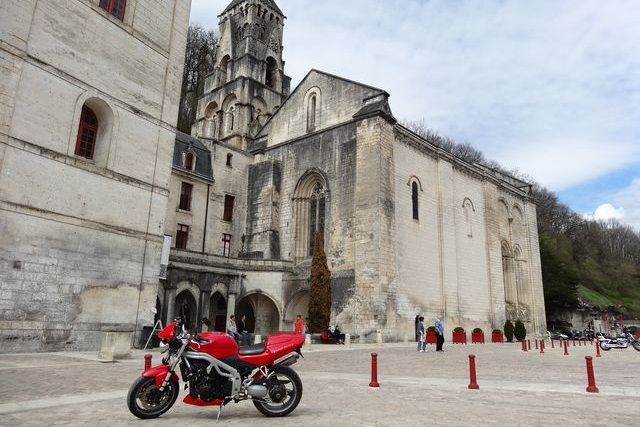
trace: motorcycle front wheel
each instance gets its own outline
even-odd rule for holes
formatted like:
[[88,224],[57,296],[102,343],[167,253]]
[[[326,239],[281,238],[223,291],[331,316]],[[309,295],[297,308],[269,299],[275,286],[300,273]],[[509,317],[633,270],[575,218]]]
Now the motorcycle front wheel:
[[634,349],[638,351],[640,351],[640,341],[636,341],[632,343]]
[[607,346],[602,342],[600,342],[600,345],[599,343],[601,349],[605,351],[609,351],[611,348]]
[[141,419],[147,419],[156,418],[163,414],[170,409],[177,399],[179,392],[179,383],[175,380],[171,380],[162,392],[157,388],[154,378],[140,377],[131,385],[128,393],[127,400],[128,408],[132,414]]
[[287,415],[295,409],[301,400],[303,389],[301,380],[294,370],[285,366],[277,366],[273,368],[273,375],[268,378],[267,385],[268,393],[266,399],[253,401],[255,407],[263,414],[268,417],[282,417]]

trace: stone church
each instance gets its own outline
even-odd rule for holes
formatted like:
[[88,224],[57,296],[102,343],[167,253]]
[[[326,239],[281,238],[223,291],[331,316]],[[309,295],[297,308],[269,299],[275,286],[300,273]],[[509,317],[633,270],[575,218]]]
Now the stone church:
[[290,329],[297,313],[307,317],[313,234],[321,232],[332,275],[332,321],[343,330],[371,341],[379,330],[389,341],[412,336],[415,314],[443,318],[448,336],[454,327],[500,329],[506,319],[523,319],[531,332],[541,334],[546,327],[535,207],[527,184],[478,164],[468,164],[403,127],[395,119],[385,90],[313,69],[292,89],[283,58],[284,13],[273,0],[233,0],[221,13],[215,70],[207,79],[190,136],[175,131],[190,4],[189,0],[11,0],[0,2],[0,351],[96,349],[105,330],[130,333],[138,344],[143,328],[184,314],[193,329],[206,328],[199,319],[210,317],[213,329],[222,329],[229,314],[246,315],[250,331],[260,334]]

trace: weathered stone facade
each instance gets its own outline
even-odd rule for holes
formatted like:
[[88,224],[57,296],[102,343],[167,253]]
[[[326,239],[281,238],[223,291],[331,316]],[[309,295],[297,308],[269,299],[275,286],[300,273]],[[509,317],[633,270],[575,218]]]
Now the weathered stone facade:
[[[443,318],[448,331],[457,326],[485,329],[502,328],[506,318],[524,320],[531,332],[540,334],[546,329],[535,210],[527,184],[479,165],[471,165],[436,147],[395,122],[385,91],[312,69],[287,98],[281,51],[270,48],[282,45],[283,15],[273,1],[234,1],[220,16],[221,41],[216,69],[199,104],[199,118],[192,131],[209,145],[214,165],[211,203],[217,213],[223,209],[221,194],[237,195],[232,225],[210,213],[207,231],[214,241],[224,234],[234,235],[231,254],[214,245],[200,253],[173,251],[164,299],[170,306],[178,293],[188,289],[196,315],[218,315],[210,307],[223,300],[222,309],[242,315],[260,332],[291,328],[295,315],[307,313],[312,234],[322,231],[332,276],[333,319],[343,330],[369,338],[379,329],[389,340],[412,336],[415,314]],[[224,167],[224,157],[232,151],[243,160],[239,167]],[[257,114],[256,99],[266,101],[268,114]],[[275,60],[277,73],[272,78],[267,62],[269,57]],[[164,311],[172,316],[178,311],[174,305]],[[228,98],[236,104],[231,114]],[[209,239],[196,233],[195,240]],[[223,315],[217,326],[223,328]]]
[[[155,306],[173,147],[190,4],[189,0],[128,0],[123,15],[101,8],[99,0],[63,0],[57,1],[7,0],[0,2],[0,351],[21,351],[98,348],[103,330],[132,332],[154,321],[151,309]],[[95,113],[97,126],[93,156],[78,155],[79,125],[85,106]]]

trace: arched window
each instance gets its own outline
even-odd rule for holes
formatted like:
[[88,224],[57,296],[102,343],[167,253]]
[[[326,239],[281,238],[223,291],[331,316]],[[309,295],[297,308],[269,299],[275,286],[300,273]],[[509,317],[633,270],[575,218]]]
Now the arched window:
[[266,70],[265,83],[269,88],[275,89],[277,80],[278,65],[275,59],[269,56],[267,59]]
[[93,159],[98,131],[99,124],[95,113],[88,107],[85,104],[82,109],[76,145],[75,150],[75,154],[89,159]]
[[321,184],[317,183],[312,192],[309,201],[309,250],[308,254],[312,256],[314,252],[315,238],[316,233],[320,233],[323,240],[324,240],[324,231],[326,208],[325,192]]
[[99,7],[105,10],[112,15],[121,20],[123,20],[126,7],[126,0],[100,0]]
[[412,197],[413,219],[415,220],[419,220],[419,199],[418,186],[417,182],[414,181],[412,184]]
[[219,84],[225,84],[232,78],[230,70],[231,66],[230,57],[231,56],[227,55],[222,58],[219,67]]
[[309,99],[308,103],[307,112],[307,132],[311,132],[315,131],[316,127],[316,115],[317,101],[317,97],[314,93]]
[[235,124],[235,108],[233,107],[232,106],[227,114],[228,132],[232,132],[234,130]]
[[185,169],[191,171],[195,170],[195,163],[196,163],[194,154],[191,152],[187,152],[183,154],[183,165]]
[[475,210],[473,204],[469,198],[465,198],[463,202],[463,207],[467,232],[467,236],[471,238],[473,236],[472,219],[472,215]]

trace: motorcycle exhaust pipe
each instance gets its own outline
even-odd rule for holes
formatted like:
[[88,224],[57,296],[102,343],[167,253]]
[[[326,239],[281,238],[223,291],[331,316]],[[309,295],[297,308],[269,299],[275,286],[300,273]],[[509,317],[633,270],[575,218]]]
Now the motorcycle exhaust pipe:
[[296,354],[292,354],[288,356],[287,356],[280,361],[276,361],[275,365],[288,366],[290,366],[296,363],[297,363],[299,356]]
[[266,397],[268,393],[267,387],[262,385],[252,385],[247,388],[247,394],[253,399],[262,399]]

